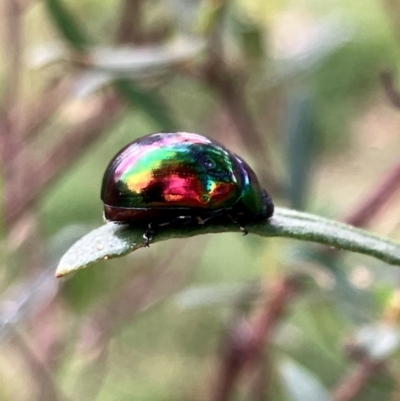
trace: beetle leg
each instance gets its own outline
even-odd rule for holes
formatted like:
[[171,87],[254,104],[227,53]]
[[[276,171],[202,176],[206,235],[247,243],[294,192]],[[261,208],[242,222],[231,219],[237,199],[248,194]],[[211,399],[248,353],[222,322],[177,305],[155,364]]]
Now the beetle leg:
[[242,222],[239,216],[233,216],[230,214],[228,214],[228,216],[234,223],[238,225],[240,230],[243,234],[243,235],[247,235],[248,233],[248,231],[243,221]]
[[196,216],[196,219],[199,225],[203,225],[205,223],[205,219],[204,221],[200,216]]
[[199,216],[196,216],[197,223],[200,225],[204,225],[210,218],[211,217],[207,218],[204,219]]
[[143,237],[145,240],[145,247],[149,247],[150,241],[153,239],[155,232],[152,228],[152,223],[150,223],[147,228],[144,234],[143,233]]
[[239,224],[239,228],[243,234],[243,235],[247,235],[248,233],[248,232],[247,228],[243,225]]

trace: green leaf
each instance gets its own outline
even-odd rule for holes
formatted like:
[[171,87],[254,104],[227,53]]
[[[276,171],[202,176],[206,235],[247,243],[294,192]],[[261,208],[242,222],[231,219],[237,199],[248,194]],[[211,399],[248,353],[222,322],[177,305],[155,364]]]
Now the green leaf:
[[117,79],[114,84],[119,93],[127,100],[129,104],[135,107],[139,107],[159,125],[162,131],[174,131],[175,124],[173,122],[166,108],[166,106],[156,94],[142,89],[136,85],[133,81],[126,79]]
[[59,31],[65,39],[69,42],[71,46],[77,50],[83,50],[87,47],[88,43],[87,37],[79,25],[75,17],[71,13],[69,9],[65,6],[61,0],[45,0],[45,5],[47,10],[54,22]]
[[[274,216],[267,221],[247,226],[250,233],[266,237],[284,237],[315,242],[354,252],[370,255],[391,264],[400,265],[400,244],[389,239],[383,238],[363,230],[341,223],[314,215],[283,208],[276,208]],[[143,228],[135,228],[131,226],[108,223],[89,233],[71,247],[62,258],[56,272],[57,277],[63,276],[73,271],[84,268],[99,261],[124,255],[144,246],[143,233]],[[238,227],[232,223],[224,225],[211,224],[174,228],[169,227],[159,228],[152,244],[166,239],[191,237],[200,234],[230,232],[238,232]]]

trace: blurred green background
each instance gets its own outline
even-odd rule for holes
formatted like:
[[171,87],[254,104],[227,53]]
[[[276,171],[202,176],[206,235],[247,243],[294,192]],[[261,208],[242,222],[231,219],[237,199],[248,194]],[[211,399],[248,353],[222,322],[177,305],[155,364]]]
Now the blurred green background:
[[[2,0],[0,7],[2,51],[0,61],[0,135],[3,213],[0,268],[0,400],[185,400],[362,401],[400,399],[398,340],[399,292],[399,270],[364,256],[340,253],[286,239],[268,239],[230,233],[167,241],[120,259],[106,261],[58,282],[53,276],[59,258],[74,241],[102,222],[102,204],[99,197],[102,176],[110,159],[126,144],[147,133],[170,130],[196,132],[218,140],[249,162],[277,204],[351,222],[364,203],[392,176],[379,207],[363,214],[357,224],[398,240],[400,236],[400,179],[395,180],[400,151],[400,115],[396,89],[400,50],[400,7],[395,1],[247,0]],[[244,321],[250,332],[278,283],[293,277],[299,287],[285,307],[253,365],[245,367],[225,395],[217,390],[226,377],[223,372],[226,350]],[[340,394],[340,385],[349,379],[355,394]],[[364,377],[360,372],[367,362],[373,365]],[[365,381],[350,380],[358,373]]]

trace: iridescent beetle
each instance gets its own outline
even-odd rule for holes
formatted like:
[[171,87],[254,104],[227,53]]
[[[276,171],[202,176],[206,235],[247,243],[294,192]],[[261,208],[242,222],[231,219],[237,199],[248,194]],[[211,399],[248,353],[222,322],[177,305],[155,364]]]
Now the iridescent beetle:
[[121,223],[145,226],[144,238],[146,247],[155,235],[158,226],[193,223],[203,224],[215,221],[235,221],[243,233],[247,234],[246,224],[252,222],[269,218],[273,214],[274,208],[273,202],[265,190],[261,189],[259,182],[254,172],[247,163],[218,143],[198,134],[182,132],[158,133],[145,136],[134,141],[122,149],[110,162],[103,177],[101,198],[104,203],[104,215],[106,220]]

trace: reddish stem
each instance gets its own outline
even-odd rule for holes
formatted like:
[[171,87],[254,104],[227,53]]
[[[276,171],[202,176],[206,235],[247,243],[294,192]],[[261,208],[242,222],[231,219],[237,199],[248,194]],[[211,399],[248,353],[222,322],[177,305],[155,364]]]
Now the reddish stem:
[[298,285],[297,280],[293,277],[284,277],[273,286],[260,315],[254,323],[244,319],[237,324],[230,334],[224,352],[222,365],[217,376],[218,380],[214,393],[211,399],[215,401],[227,401],[232,393],[234,385],[245,367],[253,368],[257,366],[263,352],[264,345],[270,342],[275,327],[286,311],[291,299],[298,289]]
[[333,392],[332,395],[333,401],[349,401],[355,398],[376,374],[380,372],[384,367],[384,362],[378,361],[372,361],[367,358],[355,367],[356,368],[342,380]]
[[363,200],[357,208],[344,218],[344,221],[355,226],[365,226],[384,206],[396,192],[400,187],[400,161],[393,166],[373,189]]

